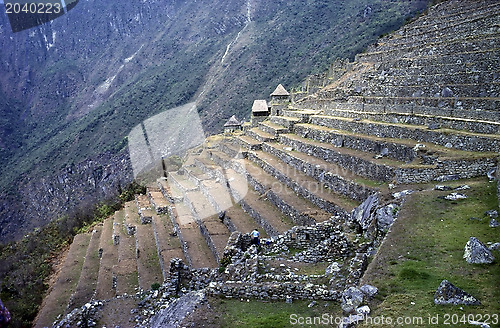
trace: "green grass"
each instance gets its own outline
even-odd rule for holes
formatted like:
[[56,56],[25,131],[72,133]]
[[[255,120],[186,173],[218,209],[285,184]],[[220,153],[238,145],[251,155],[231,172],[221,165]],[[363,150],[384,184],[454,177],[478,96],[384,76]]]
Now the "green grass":
[[[320,301],[316,305],[310,308],[307,306],[312,301],[298,301],[294,300],[292,304],[287,304],[284,302],[265,302],[254,300],[247,301],[233,300],[219,300],[217,307],[222,315],[220,326],[233,328],[242,327],[269,328],[291,327],[291,315],[296,315],[296,319],[300,317],[320,317],[325,314],[336,316],[341,316],[341,309],[336,303]],[[326,325],[302,325],[296,324],[297,327],[321,327]]]
[[[386,241],[381,247],[378,257],[374,259],[365,277],[365,281],[378,287],[380,291],[373,316],[412,316],[425,318],[424,323],[417,326],[444,327],[444,315],[458,314],[460,318],[464,315],[480,315],[500,313],[500,267],[499,262],[500,252],[495,251],[496,262],[490,265],[469,265],[463,258],[464,246],[472,235],[484,243],[498,241],[498,228],[489,228],[489,219],[484,216],[485,210],[498,209],[498,202],[495,183],[490,183],[483,179],[464,181],[472,187],[464,192],[470,197],[465,200],[452,202],[437,198],[448,193],[433,190],[412,194],[403,206],[398,219]],[[445,279],[482,301],[482,306],[438,306],[433,303],[434,294],[440,282]],[[440,325],[432,325],[428,323],[428,315],[440,317]],[[456,186],[465,182],[461,181],[446,184]],[[482,221],[470,220],[470,217],[480,217]]]

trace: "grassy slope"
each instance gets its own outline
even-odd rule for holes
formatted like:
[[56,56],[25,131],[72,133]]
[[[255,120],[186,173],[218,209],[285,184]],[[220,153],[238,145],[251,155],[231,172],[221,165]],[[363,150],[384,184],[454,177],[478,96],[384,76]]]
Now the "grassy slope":
[[[417,326],[438,327],[428,324],[428,315],[440,317],[440,327],[444,327],[444,314],[458,314],[460,319],[464,315],[492,314],[500,312],[499,300],[500,296],[500,265],[498,260],[500,252],[495,251],[496,263],[489,265],[469,265],[463,258],[464,246],[470,237],[474,236],[484,243],[499,242],[498,228],[489,228],[489,219],[484,216],[485,211],[498,208],[498,202],[495,183],[490,183],[483,179],[448,183],[454,187],[466,182],[472,188],[464,192],[470,198],[454,202],[436,198],[448,192],[432,190],[413,194],[406,201],[392,230],[365,274],[364,282],[379,287],[380,295],[375,302],[373,316],[408,317],[422,317],[425,324]],[[482,306],[438,306],[433,303],[434,292],[444,278],[482,301]],[[471,217],[481,218],[481,221],[470,220]]]

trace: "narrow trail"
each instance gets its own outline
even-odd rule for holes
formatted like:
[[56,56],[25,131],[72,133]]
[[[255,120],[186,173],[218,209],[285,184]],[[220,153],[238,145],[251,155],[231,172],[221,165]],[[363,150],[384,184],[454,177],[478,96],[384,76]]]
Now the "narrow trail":
[[251,18],[251,0],[247,0],[247,5],[246,3],[247,11],[247,17],[245,25],[238,33],[234,40],[233,40],[227,45],[226,50],[221,60],[221,63],[223,63],[231,48],[233,44],[235,44],[238,40],[241,34],[247,27],[252,21]]

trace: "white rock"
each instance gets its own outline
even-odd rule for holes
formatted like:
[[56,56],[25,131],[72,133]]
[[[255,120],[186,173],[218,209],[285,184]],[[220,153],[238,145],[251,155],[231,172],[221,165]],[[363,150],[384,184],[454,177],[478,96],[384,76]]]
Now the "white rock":
[[356,309],[356,313],[361,314],[369,314],[371,312],[371,308],[370,310],[369,306],[365,305],[363,306],[362,306]]

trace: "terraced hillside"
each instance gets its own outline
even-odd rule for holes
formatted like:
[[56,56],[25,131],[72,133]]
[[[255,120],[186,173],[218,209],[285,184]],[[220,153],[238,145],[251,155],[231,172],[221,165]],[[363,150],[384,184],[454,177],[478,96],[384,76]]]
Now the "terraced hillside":
[[[146,290],[168,277],[170,259],[181,258],[192,268],[217,268],[221,263],[225,246],[232,232],[239,231],[245,233],[257,228],[264,237],[277,237],[295,226],[309,226],[335,217],[348,218],[352,210],[376,192],[385,204],[394,198],[393,193],[418,183],[455,180],[493,174],[497,169],[500,150],[499,71],[499,40],[500,4],[495,1],[448,1],[431,8],[429,13],[394,33],[383,38],[366,52],[357,56],[345,74],[316,93],[305,96],[300,93],[270,98],[271,115],[265,120],[244,124],[243,131],[210,137],[200,146],[188,152],[180,170],[167,173],[148,189],[147,195],[140,195],[91,233],[76,237],[59,277],[42,307],[36,326],[47,326],[59,315],[70,311],[90,299],[110,299],[116,296],[125,298],[139,290]],[[103,313],[103,322],[114,317],[108,313]]]

